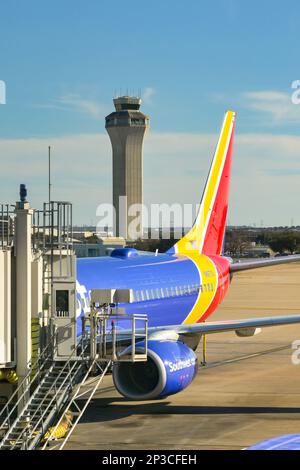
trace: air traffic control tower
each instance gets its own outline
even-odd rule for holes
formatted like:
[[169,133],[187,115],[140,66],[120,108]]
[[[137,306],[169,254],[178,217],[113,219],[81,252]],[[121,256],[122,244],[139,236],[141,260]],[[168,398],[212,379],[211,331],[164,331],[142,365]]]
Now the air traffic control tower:
[[[143,237],[143,223],[141,210],[137,211],[133,205],[142,205],[143,201],[143,141],[146,129],[149,127],[149,117],[140,112],[141,99],[138,97],[124,96],[113,99],[116,111],[107,116],[105,126],[111,140],[113,155],[113,203],[116,214],[116,218],[114,228],[114,234],[125,238],[131,240]],[[136,219],[139,214],[139,220]]]

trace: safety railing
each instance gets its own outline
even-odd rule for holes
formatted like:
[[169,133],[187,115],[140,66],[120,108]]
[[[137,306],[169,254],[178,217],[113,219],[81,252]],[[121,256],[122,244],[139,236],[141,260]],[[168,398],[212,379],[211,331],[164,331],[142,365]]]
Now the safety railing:
[[[90,340],[91,356],[106,361],[130,362],[147,361],[147,350],[148,320],[147,315],[141,314],[111,314],[102,309],[92,309],[89,315],[83,319],[82,329],[83,333],[82,337],[84,341]],[[138,342],[138,348],[135,347]]]
[[13,241],[14,229],[14,222],[15,214],[13,210],[14,206],[7,204],[0,204],[0,248],[3,249],[8,247],[12,245]]
[[[30,390],[34,385],[35,383],[39,383],[41,379],[41,375],[46,372],[46,367],[50,365],[49,363],[53,356],[53,343],[51,340],[46,347],[42,351],[37,359],[34,363],[28,362],[28,372],[27,374],[18,385],[14,392],[8,401],[4,406],[0,413],[0,429],[11,426],[11,420],[17,411],[18,407],[22,400],[24,401],[24,397]],[[32,371],[36,371],[34,375]]]
[[[30,422],[35,424],[30,426],[29,438],[23,441],[27,441],[25,445],[27,450],[34,448],[35,442],[44,436],[48,428],[49,424],[47,418],[51,419],[54,414],[58,414],[60,411],[60,407],[65,399],[71,394],[73,385],[74,376],[76,376],[82,368],[82,363],[74,362],[73,360],[71,368],[69,361],[67,367],[65,366],[58,375],[44,396],[39,403],[39,406],[36,411],[30,414]],[[24,429],[19,436],[20,441],[29,432]],[[63,378],[62,382],[58,386],[58,382],[62,379],[62,374],[68,370],[68,375]],[[12,446],[12,450],[16,447],[17,443]],[[49,397],[51,401],[47,401]],[[43,408],[44,404],[47,406]],[[49,416],[51,413],[51,418]]]
[[[77,416],[75,420],[69,422],[69,427],[68,431],[64,437],[63,441],[57,446],[61,451],[70,437],[97,390],[111,364],[111,361],[107,362],[103,368],[97,363],[97,359],[95,358],[86,372],[86,373],[80,384],[78,386],[76,392],[72,396],[71,400],[65,409],[61,417],[53,428],[49,432],[48,430],[48,435],[43,444],[42,450],[45,450],[49,444],[51,440],[55,438],[56,433],[64,418],[71,410],[72,406],[77,412]],[[95,365],[100,370],[100,374],[97,379],[95,384],[91,387],[85,388],[83,392],[81,390],[86,384],[86,382],[90,374],[93,370]],[[82,407],[81,401],[84,396],[87,397]],[[57,448],[55,447],[48,449],[53,450]]]
[[[0,449],[2,444],[9,435],[10,430],[14,429],[20,420],[19,418],[23,416],[25,417],[28,410],[32,404],[37,398],[37,394],[41,387],[45,387],[45,383],[47,379],[51,380],[51,373],[57,371],[56,375],[48,386],[42,398],[39,400],[37,408],[28,415],[28,424],[19,432],[18,436],[10,446],[11,450],[15,449],[22,442],[24,450],[33,448],[35,444],[46,432],[50,421],[53,417],[55,413],[59,413],[61,405],[71,392],[77,376],[83,367],[84,363],[83,358],[86,350],[89,345],[87,343],[82,351],[82,358],[75,357],[78,360],[74,360],[74,351],[71,353],[67,361],[62,363],[54,363],[52,360],[52,365],[39,383],[39,386],[25,404],[12,423],[7,418],[3,424],[8,424],[8,429],[0,444]],[[19,405],[25,398],[21,396],[10,412],[9,417],[15,415]],[[38,372],[34,379],[38,376]]]

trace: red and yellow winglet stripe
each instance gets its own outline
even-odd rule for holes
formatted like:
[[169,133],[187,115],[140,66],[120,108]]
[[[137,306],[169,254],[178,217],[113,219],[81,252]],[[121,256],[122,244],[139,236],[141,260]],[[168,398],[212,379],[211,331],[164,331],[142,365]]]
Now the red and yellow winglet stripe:
[[[183,322],[185,324],[190,324],[195,323],[200,321],[207,311],[212,303],[217,293],[218,289],[218,273],[216,267],[214,263],[209,257],[202,255],[189,253],[189,257],[194,263],[197,267],[199,274],[201,286],[196,301],[191,310]],[[209,284],[213,289],[204,290],[204,285],[205,287]]]

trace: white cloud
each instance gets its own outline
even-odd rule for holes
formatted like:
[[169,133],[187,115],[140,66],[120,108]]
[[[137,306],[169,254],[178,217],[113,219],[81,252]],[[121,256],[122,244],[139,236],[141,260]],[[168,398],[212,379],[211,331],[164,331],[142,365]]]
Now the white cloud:
[[107,114],[109,110],[104,106],[99,103],[95,100],[91,100],[81,97],[81,95],[73,93],[70,93],[63,95],[49,103],[40,105],[37,105],[37,107],[45,109],[55,109],[64,111],[67,110],[71,110],[88,115],[96,119],[103,119],[103,115]]
[[143,92],[142,95],[142,99],[145,104],[152,104],[153,98],[156,92],[154,88],[150,87],[146,87]]
[[247,108],[264,114],[271,120],[270,124],[295,123],[300,123],[300,106],[293,103],[292,100],[292,89],[291,93],[287,93],[271,90],[264,90],[266,91],[247,92],[243,93],[241,99],[241,104]]
[[[90,223],[91,219],[95,222],[96,207],[101,203],[111,202],[111,174],[112,170],[111,157],[111,148],[108,136],[104,134],[85,134],[48,139],[44,138],[20,139],[12,140],[0,139],[1,171],[0,202],[12,202],[18,198],[18,187],[21,182],[28,185],[30,201],[34,207],[41,207],[43,201],[47,199],[47,155],[48,145],[52,145],[52,154],[53,198],[73,201],[75,222]],[[235,141],[231,190],[229,219],[231,223],[238,224],[255,222],[259,224],[262,219],[266,225],[281,224],[287,225],[293,217],[295,223],[300,224],[299,198],[300,164],[300,136],[262,134],[238,134]],[[145,202],[188,203],[197,204],[200,199],[208,170],[217,139],[217,135],[211,134],[149,133],[145,139],[144,152],[144,186]]]
[[[300,109],[299,98],[300,92],[299,88],[295,90],[291,88],[291,93],[274,90],[246,91],[231,97],[231,106],[239,107],[253,111],[256,121],[265,126],[274,126],[286,124],[296,124],[300,123]],[[228,97],[222,93],[215,92],[211,96],[212,101],[219,103],[228,103]]]
[[104,107],[95,101],[93,101],[81,98],[80,95],[74,94],[68,94],[60,97],[57,102],[63,106],[68,107],[87,114],[93,116],[91,117],[99,118],[103,119],[103,115],[105,114]]

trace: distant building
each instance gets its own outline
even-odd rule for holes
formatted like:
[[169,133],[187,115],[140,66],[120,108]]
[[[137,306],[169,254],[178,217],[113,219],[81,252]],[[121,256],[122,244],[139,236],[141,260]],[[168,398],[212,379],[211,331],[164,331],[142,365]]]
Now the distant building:
[[134,235],[128,233],[128,226],[135,216],[128,216],[128,208],[136,204],[142,205],[143,201],[143,141],[146,130],[149,126],[149,117],[139,111],[142,100],[138,97],[123,96],[113,99],[116,111],[106,116],[106,122],[105,126],[111,140],[113,155],[113,203],[116,213],[114,232],[115,236],[123,236],[124,238],[134,240],[143,236],[143,226],[142,213],[140,216],[140,222]]
[[121,248],[125,246],[125,242],[124,238],[118,237],[106,237],[102,238],[99,238],[99,242],[95,243],[74,243],[73,248],[77,257],[80,258],[87,257],[91,257],[108,256],[113,249],[117,248]]
[[244,249],[243,254],[244,257],[256,258],[257,257],[269,257],[274,254],[273,252],[268,245],[257,245],[255,244],[257,243],[253,242],[249,246]]

